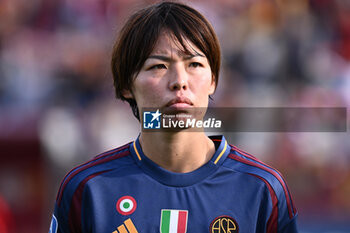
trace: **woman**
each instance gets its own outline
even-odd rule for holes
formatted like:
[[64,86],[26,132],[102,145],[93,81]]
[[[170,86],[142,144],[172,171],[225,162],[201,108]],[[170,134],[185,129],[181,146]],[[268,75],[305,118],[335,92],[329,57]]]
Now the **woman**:
[[[296,211],[286,184],[279,172],[228,143],[223,136],[207,137],[203,130],[194,131],[192,127],[177,128],[170,130],[163,128],[151,131],[142,130],[139,136],[135,141],[114,150],[101,154],[90,161],[72,170],[64,179],[59,190],[50,232],[96,232],[100,233],[149,232],[182,232],[201,233],[238,232],[243,233],[262,232],[296,232]],[[220,50],[217,38],[212,28],[206,19],[194,9],[183,4],[171,2],[162,2],[137,12],[130,17],[121,31],[114,47],[112,59],[112,69],[117,98],[127,101],[142,124],[144,120],[144,108],[158,109],[153,116],[155,121],[162,113],[177,115],[179,113],[192,114],[194,109],[207,108],[209,97],[215,90],[218,83],[220,60]],[[202,120],[203,114],[195,117]],[[182,120],[176,116],[173,120]]]

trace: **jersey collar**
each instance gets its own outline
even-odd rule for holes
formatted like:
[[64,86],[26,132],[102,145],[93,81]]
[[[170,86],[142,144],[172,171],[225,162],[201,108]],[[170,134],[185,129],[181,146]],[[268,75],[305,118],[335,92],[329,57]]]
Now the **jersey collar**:
[[140,145],[139,141],[139,137],[130,145],[130,149],[131,153],[137,164],[144,172],[156,180],[163,184],[171,186],[175,186],[180,187],[192,185],[199,182],[216,171],[219,166],[223,163],[230,151],[230,147],[227,142],[223,135],[219,136],[210,136],[209,138],[218,146],[211,160],[199,168],[194,171],[187,173],[177,173],[169,171],[161,167],[145,156]]

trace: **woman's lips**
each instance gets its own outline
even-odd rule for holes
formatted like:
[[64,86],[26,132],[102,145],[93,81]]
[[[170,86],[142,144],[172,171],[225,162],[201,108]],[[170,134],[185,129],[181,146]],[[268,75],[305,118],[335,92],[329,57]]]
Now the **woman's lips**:
[[173,99],[166,104],[166,107],[188,107],[193,105],[192,101],[189,98],[185,97],[177,97]]

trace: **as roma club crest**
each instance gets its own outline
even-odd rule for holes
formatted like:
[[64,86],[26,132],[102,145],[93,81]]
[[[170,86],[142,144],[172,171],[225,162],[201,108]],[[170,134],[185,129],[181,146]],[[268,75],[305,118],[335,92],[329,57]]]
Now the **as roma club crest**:
[[228,216],[220,216],[216,218],[211,222],[209,230],[210,233],[237,233],[239,232],[237,223],[236,222],[232,217]]

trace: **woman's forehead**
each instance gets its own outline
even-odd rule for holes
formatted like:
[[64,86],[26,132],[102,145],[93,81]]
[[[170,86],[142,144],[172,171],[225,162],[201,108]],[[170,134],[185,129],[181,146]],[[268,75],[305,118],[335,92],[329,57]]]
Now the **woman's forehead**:
[[184,36],[181,37],[182,41],[182,44],[179,40],[173,33],[168,30],[162,30],[158,37],[153,50],[150,55],[158,54],[156,55],[166,55],[175,54],[179,56],[199,55],[204,56],[205,56],[203,52],[187,38]]

